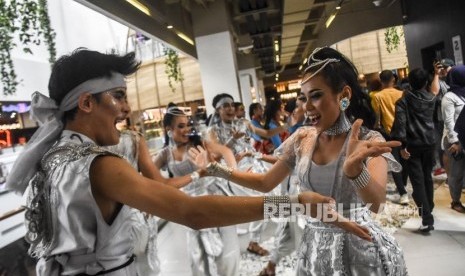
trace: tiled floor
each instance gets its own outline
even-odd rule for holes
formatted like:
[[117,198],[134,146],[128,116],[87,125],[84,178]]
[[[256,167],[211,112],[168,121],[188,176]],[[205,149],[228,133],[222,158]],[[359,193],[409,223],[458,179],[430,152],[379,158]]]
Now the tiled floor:
[[[444,184],[435,190],[435,200],[436,206],[433,213],[435,217],[435,230],[428,235],[420,234],[417,230],[421,222],[420,218],[410,218],[394,235],[403,248],[408,269],[409,275],[414,276],[436,275],[447,276],[458,276],[465,275],[465,214],[459,214],[449,208],[450,201],[449,190]],[[159,251],[162,268],[162,275],[190,275],[185,237],[186,227],[169,223],[159,236]],[[253,258],[254,261],[243,262],[242,266],[246,265],[248,273],[242,275],[257,275],[266,262],[268,257]],[[274,225],[269,225],[264,235],[265,245],[269,244],[274,232]],[[248,235],[240,235],[240,244],[244,254],[248,241]],[[284,269],[280,275],[294,275],[289,269]],[[461,200],[465,203],[465,193]],[[246,254],[246,258],[251,257]],[[185,250],[181,250],[184,246]]]
[[[449,276],[460,276],[465,275],[465,214],[460,214],[450,209],[450,197],[448,188],[442,184],[435,192],[435,208],[433,212],[435,219],[435,230],[428,235],[418,234],[417,230],[421,222],[421,218],[411,218],[394,235],[403,248],[409,273],[412,276],[434,275]],[[465,202],[465,194],[462,194],[462,202]]]

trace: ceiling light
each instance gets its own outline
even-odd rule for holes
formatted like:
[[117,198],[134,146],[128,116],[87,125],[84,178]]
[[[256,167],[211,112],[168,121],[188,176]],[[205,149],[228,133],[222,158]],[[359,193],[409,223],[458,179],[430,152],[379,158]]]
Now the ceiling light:
[[189,37],[184,34],[180,32],[177,32],[177,35],[181,38],[187,42],[192,45],[194,45],[194,44],[193,40],[189,38]]
[[328,28],[331,24],[335,18],[337,14],[337,10],[329,16],[325,24],[326,28]]
[[305,58],[303,62],[303,64],[307,64],[306,63],[308,59],[309,58]]
[[279,44],[276,43],[274,49],[275,47],[275,51],[278,52],[279,50]]
[[167,29],[172,29],[173,27],[173,25],[167,25]]
[[277,78],[279,78],[279,74],[277,72],[276,77]]
[[300,72],[302,70],[303,66],[304,65],[300,65],[299,70]]
[[280,60],[279,55],[276,55],[275,58],[276,62],[279,62]]
[[137,0],[125,0],[129,3],[147,15],[151,16],[151,15],[150,11],[148,7],[141,3]]
[[337,7],[336,5],[336,10],[342,9],[341,8],[341,6],[339,4]]

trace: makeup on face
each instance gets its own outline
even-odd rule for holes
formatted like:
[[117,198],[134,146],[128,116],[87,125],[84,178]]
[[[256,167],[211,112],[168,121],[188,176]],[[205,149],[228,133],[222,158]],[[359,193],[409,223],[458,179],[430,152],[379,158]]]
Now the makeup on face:
[[127,99],[126,88],[117,88],[112,90],[104,92],[105,93],[111,96],[113,100],[115,100],[119,102],[123,102],[123,101],[127,103]]
[[227,103],[224,103],[220,106],[224,109],[229,108],[234,108],[234,103],[230,103],[226,102]]
[[338,97],[321,76],[317,75],[312,78],[302,86],[302,91],[306,97],[306,102],[304,105],[306,112],[306,123],[321,129],[326,129],[332,125],[339,115],[339,110]]

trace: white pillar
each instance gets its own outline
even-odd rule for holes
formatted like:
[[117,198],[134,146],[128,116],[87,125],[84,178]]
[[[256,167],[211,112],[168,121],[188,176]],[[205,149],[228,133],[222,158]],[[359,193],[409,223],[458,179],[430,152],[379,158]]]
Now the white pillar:
[[218,33],[196,37],[195,41],[202,82],[204,96],[208,114],[212,114],[215,110],[212,106],[212,101],[214,96],[220,93],[227,93],[233,96],[235,101],[241,101],[241,97],[239,93],[239,88],[237,76],[237,67],[236,63],[235,50],[230,32],[227,31]]

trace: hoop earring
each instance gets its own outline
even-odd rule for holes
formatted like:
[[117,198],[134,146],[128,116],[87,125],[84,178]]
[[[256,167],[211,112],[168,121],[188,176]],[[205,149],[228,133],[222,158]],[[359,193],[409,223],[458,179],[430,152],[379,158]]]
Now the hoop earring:
[[344,112],[349,106],[350,105],[350,101],[348,97],[345,97],[341,99],[340,102],[340,110]]

